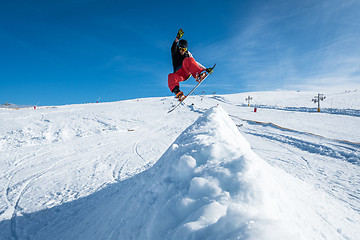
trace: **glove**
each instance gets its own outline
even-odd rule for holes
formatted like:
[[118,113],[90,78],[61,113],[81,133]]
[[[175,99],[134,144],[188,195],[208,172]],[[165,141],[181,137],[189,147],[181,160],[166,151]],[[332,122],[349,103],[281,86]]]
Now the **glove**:
[[177,34],[176,38],[180,39],[183,35],[184,33],[183,29],[180,29]]
[[206,68],[206,70],[205,71],[210,74],[213,72],[213,68]]

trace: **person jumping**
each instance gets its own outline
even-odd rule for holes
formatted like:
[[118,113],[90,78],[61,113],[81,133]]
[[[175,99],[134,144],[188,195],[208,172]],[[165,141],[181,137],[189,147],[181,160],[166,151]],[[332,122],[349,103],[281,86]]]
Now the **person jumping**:
[[185,97],[183,93],[180,89],[179,83],[188,80],[192,75],[196,80],[197,82],[201,82],[206,75],[206,73],[212,73],[213,69],[204,67],[200,63],[196,62],[191,53],[187,50],[188,46],[188,42],[184,39],[181,39],[184,33],[184,32],[181,28],[178,32],[176,37],[172,45],[171,49],[172,61],[174,72],[168,75],[168,85],[171,92],[175,94],[179,101],[182,101]]

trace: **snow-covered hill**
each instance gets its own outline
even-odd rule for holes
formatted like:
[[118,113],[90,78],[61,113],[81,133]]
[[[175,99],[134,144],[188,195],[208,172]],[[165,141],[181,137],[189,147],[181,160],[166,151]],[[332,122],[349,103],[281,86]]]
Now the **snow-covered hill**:
[[5,104],[0,104],[0,108],[6,108],[13,109],[28,108],[32,107],[34,106],[26,105],[19,105],[11,103],[3,103]]
[[[141,99],[110,103],[74,105],[20,110],[0,109],[0,192],[0,239],[275,239],[356,239],[360,221],[360,138],[358,134],[360,126],[360,96],[358,92],[330,94],[324,102],[332,100],[332,111],[317,113],[311,100],[315,93],[281,92],[259,92],[218,96],[192,97],[187,100],[187,104],[170,114],[165,113],[175,101],[171,98],[159,98]],[[247,107],[245,99],[250,94],[259,108],[254,112],[252,107]],[[350,94],[352,100],[351,108],[343,102]]]

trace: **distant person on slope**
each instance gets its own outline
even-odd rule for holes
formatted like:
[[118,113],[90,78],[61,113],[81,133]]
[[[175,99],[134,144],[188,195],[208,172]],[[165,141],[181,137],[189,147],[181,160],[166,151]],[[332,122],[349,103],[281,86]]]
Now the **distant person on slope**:
[[185,97],[182,91],[180,91],[179,82],[185,81],[189,79],[192,75],[196,80],[198,82],[202,81],[205,76],[206,76],[205,71],[211,74],[212,70],[211,68],[206,68],[199,63],[195,61],[191,53],[187,50],[188,46],[188,42],[180,37],[183,37],[184,32],[181,28],[178,32],[176,37],[171,47],[172,61],[174,72],[168,75],[168,84],[169,88],[176,96],[181,102]]

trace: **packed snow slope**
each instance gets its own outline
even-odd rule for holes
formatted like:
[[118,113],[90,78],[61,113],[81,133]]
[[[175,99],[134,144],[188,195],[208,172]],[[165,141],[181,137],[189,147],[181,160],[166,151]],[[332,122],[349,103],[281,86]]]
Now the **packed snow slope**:
[[[283,103],[271,102],[280,92],[196,97],[187,99],[187,103],[171,114],[166,113],[175,102],[172,98],[158,98],[133,100],[111,103],[45,107],[38,109],[0,109],[0,169],[1,173],[0,218],[0,239],[357,239],[357,230],[360,226],[359,121],[360,98],[357,92],[334,94],[333,103],[337,110],[318,113],[305,104],[305,93],[281,92],[285,99]],[[246,105],[244,99],[249,94],[261,96],[265,99],[256,113]],[[352,108],[343,107],[340,102],[349,94],[357,97]],[[304,99],[302,107],[291,104],[295,94],[298,100]]]

